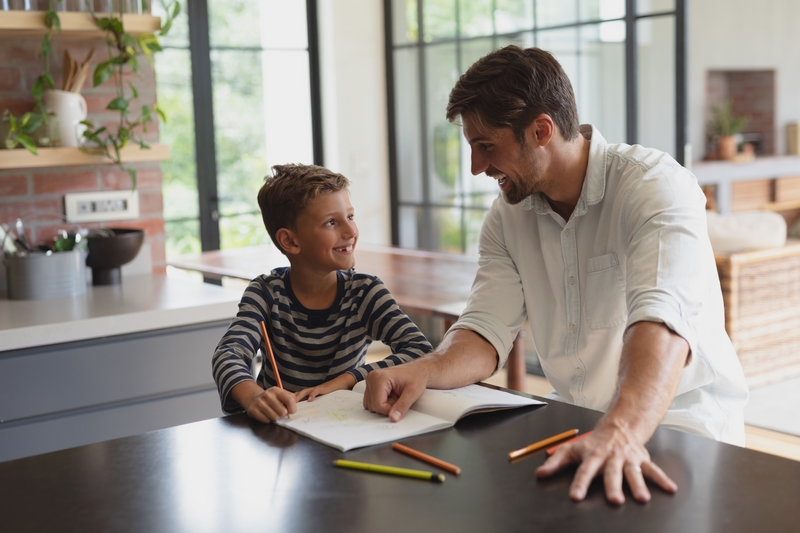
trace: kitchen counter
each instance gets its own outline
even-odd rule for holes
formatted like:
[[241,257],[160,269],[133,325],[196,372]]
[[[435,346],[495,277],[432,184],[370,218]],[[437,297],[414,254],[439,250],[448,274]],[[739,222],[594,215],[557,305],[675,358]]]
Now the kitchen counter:
[[236,312],[241,293],[218,286],[147,274],[125,277],[120,285],[90,287],[84,295],[43,300],[9,300],[0,292],[0,462],[221,416],[219,396],[211,374],[211,359],[215,348]]
[[4,292],[0,292],[0,352],[11,350],[127,334],[230,319],[236,314],[241,293],[213,285],[160,276],[138,275],[124,278],[121,285],[89,287],[84,295],[42,300],[8,300]]

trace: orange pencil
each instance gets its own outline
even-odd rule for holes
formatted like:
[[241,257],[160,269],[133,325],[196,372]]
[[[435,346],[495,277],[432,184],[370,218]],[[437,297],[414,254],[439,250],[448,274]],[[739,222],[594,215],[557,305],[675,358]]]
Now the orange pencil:
[[572,443],[587,437],[592,434],[592,430],[591,430],[583,434],[572,438],[547,449],[546,451],[547,455],[551,455],[561,446],[565,444]]
[[283,389],[282,382],[278,370],[277,364],[273,353],[264,321],[260,321],[260,326],[261,330],[267,349],[273,371],[277,385],[279,388]]
[[532,444],[520,449],[510,452],[509,453],[509,459],[511,460],[536,451],[553,443],[567,438],[577,434],[580,431],[577,429],[572,429]]
[[[264,321],[260,321],[260,327],[265,343],[277,385],[281,389],[283,389],[282,382],[279,373],[277,365],[276,360],[273,353]],[[290,417],[287,413],[287,419],[290,419]]]
[[456,475],[460,474],[461,469],[457,466],[431,456],[398,443],[393,443],[392,445],[393,449],[411,456],[415,458],[433,465]]

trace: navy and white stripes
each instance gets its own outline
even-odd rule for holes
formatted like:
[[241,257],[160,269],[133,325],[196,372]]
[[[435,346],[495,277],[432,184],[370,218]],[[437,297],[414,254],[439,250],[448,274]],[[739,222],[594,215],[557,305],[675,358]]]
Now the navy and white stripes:
[[[291,289],[288,266],[254,279],[244,292],[237,315],[218,345],[212,360],[212,371],[219,390],[223,411],[228,414],[241,411],[241,406],[228,396],[231,389],[240,382],[252,379],[248,366],[255,352],[260,346],[266,361],[256,382],[265,389],[276,385],[259,328],[259,321],[265,320],[284,388],[293,392],[318,385],[348,371],[360,382],[372,370],[400,364],[432,351],[431,345],[417,327],[398,306],[381,280],[374,276],[357,273],[353,269],[338,272],[338,293],[334,304],[326,310],[308,310],[298,301]],[[392,349],[392,355],[371,365],[364,365],[367,348],[373,340],[380,340]]]

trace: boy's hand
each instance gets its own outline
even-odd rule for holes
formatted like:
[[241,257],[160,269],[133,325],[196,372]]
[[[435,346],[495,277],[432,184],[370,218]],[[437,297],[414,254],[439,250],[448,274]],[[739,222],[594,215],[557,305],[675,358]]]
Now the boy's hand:
[[294,393],[275,387],[265,390],[254,382],[249,380],[238,383],[230,392],[231,396],[243,407],[248,416],[261,422],[268,423],[275,421],[285,416],[296,412],[296,402]]
[[333,379],[315,387],[306,389],[295,393],[295,400],[300,401],[307,398],[309,402],[314,400],[315,397],[319,395],[324,395],[339,390],[345,389],[350,390],[355,385],[356,381],[355,377],[347,371],[345,373]]

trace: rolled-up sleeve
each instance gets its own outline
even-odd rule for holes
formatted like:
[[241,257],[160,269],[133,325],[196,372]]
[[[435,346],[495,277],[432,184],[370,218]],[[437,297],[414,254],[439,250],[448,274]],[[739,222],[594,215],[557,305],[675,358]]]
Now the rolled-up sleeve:
[[644,177],[629,191],[623,212],[621,233],[627,240],[626,276],[628,317],[627,327],[639,321],[661,322],[688,342],[692,354],[697,350],[697,332],[694,326],[703,304],[702,296],[706,294],[706,276],[697,275],[698,271],[714,268],[714,259],[707,233],[704,196],[692,174],[681,167],[669,167],[670,175],[666,177],[662,174],[663,166],[660,170]]
[[479,246],[479,269],[475,278],[466,309],[453,327],[455,329],[466,329],[476,332],[492,344],[498,354],[498,370],[504,366],[517,334],[524,324],[526,313],[522,284],[517,267],[506,248],[501,218],[497,208],[498,199],[488,213],[482,228]]

